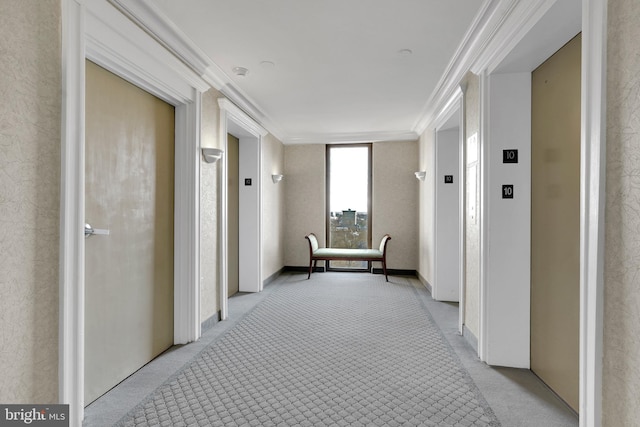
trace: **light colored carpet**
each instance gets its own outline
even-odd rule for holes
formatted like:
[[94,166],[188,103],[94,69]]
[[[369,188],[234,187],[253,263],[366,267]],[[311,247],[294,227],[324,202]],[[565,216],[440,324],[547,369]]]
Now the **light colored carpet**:
[[337,280],[330,274],[316,274],[308,281],[294,275],[273,285],[277,288],[234,327],[208,347],[122,419],[118,425],[125,426],[375,426],[499,426],[497,419],[432,319],[425,306],[426,290],[413,286],[417,282],[397,277],[387,284],[382,275],[344,274]]

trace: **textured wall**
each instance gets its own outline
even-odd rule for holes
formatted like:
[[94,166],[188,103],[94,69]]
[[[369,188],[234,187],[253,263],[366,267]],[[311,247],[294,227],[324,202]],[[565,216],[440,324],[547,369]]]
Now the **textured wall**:
[[[219,297],[219,236],[218,229],[220,218],[220,162],[210,164],[201,160],[200,202],[201,206],[200,235],[201,258],[201,321],[205,321],[218,312],[220,308]],[[263,193],[262,197],[263,233],[263,265],[262,278],[266,279],[284,266],[284,204],[285,180],[276,186],[271,179],[271,173],[284,173],[284,148],[281,142],[268,133],[262,140],[262,155]],[[220,111],[217,100],[224,96],[216,89],[211,89],[202,95],[201,140],[202,147],[217,148],[224,148],[224,141],[219,140],[220,122],[219,124]]]
[[[479,328],[479,265],[480,247],[479,228],[480,224],[479,199],[479,168],[468,168],[467,172],[466,218],[466,228],[465,233],[466,237],[465,294],[465,326],[477,339]],[[476,134],[479,148],[480,137],[479,133],[480,115],[479,77],[469,72],[463,81],[467,84],[465,96],[465,103],[466,109],[465,116],[466,120],[465,127],[465,142],[471,135]],[[473,192],[468,191],[475,182],[476,188],[476,220],[472,221],[469,215],[469,206]],[[473,170],[477,171],[475,179],[470,175]],[[467,159],[469,159],[469,152],[467,147]]]
[[58,305],[60,140],[61,80],[60,0],[0,1],[0,93],[3,105],[0,111],[0,376],[0,403],[44,403],[57,402],[58,388]]
[[418,164],[417,171],[426,171],[426,177],[424,181],[418,183],[419,204],[418,215],[418,228],[419,232],[418,251],[419,262],[418,267],[418,272],[421,278],[432,285],[434,281],[434,254],[435,242],[433,229],[434,225],[435,207],[434,202],[435,198],[434,187],[435,172],[434,168],[435,162],[435,132],[429,127],[421,136],[419,141]]
[[325,214],[325,174],[325,145],[316,144],[312,145],[288,145],[284,147],[285,187],[285,248],[284,265],[289,266],[307,266],[309,261],[308,244],[304,236],[310,232],[314,232],[318,238],[320,245],[324,246],[326,225]]
[[[200,207],[201,211],[200,226],[200,251],[201,300],[200,304],[201,310],[201,322],[206,320],[217,313],[220,308],[218,299],[219,291],[218,285],[219,263],[218,231],[219,205],[219,175],[220,161],[212,164],[206,163],[201,157],[200,186]],[[222,96],[216,89],[211,89],[202,95],[201,136],[202,147],[215,148],[222,147],[219,141],[219,110],[217,99]]]
[[271,174],[284,174],[284,145],[269,133],[262,140],[262,171],[263,193],[263,226],[262,233],[263,241],[262,280],[268,279],[273,274],[279,271],[284,265],[284,248],[285,190],[288,178],[285,176],[284,180],[277,184],[273,183]]
[[624,426],[637,425],[640,415],[638,401],[640,394],[640,335],[637,328],[640,323],[640,180],[640,95],[640,46],[637,42],[640,38],[640,3],[636,0],[609,1],[608,24],[607,138],[605,275],[603,426]]
[[[418,167],[418,144],[415,140],[408,142],[382,142],[373,144],[372,243],[373,248],[378,246],[382,236],[387,233],[391,235],[392,239],[388,244],[388,253],[387,266],[392,269],[418,270],[418,186],[419,182],[415,177],[414,173]],[[378,262],[373,264],[375,268],[380,267]]]
[[[372,243],[375,247],[383,234],[390,233],[393,239],[389,244],[389,267],[395,269],[418,269],[416,249],[417,245],[417,182],[413,174],[417,167],[418,145],[414,142],[373,143],[373,166]],[[284,148],[285,179],[286,183],[285,198],[286,211],[285,216],[285,250],[284,265],[289,266],[307,266],[309,261],[308,252],[308,243],[303,237],[311,231],[317,235],[321,246],[325,245],[326,224],[325,199],[326,167],[325,163],[326,145],[289,145]]]

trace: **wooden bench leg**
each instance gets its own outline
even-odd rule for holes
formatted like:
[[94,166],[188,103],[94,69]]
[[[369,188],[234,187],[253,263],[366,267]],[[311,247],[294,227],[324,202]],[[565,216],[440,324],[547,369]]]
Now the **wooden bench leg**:
[[310,279],[310,276],[313,270],[317,268],[317,261],[319,260],[315,259],[317,260],[310,260],[309,270],[308,275],[308,279]]
[[388,278],[386,266],[386,260],[383,260],[382,263],[383,268],[383,272],[385,276],[386,282],[388,282]]

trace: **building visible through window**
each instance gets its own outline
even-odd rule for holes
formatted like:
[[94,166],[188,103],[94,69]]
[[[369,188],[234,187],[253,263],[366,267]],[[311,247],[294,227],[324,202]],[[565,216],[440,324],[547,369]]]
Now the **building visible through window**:
[[[371,144],[351,144],[347,145],[327,145],[327,243],[329,247],[365,249],[371,246],[370,226],[371,184]],[[330,261],[328,269],[354,269],[358,270],[369,269],[369,263],[365,261]]]

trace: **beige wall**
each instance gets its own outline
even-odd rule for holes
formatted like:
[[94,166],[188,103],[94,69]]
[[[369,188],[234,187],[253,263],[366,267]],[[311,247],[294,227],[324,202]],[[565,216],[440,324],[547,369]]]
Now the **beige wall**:
[[[467,330],[477,338],[479,331],[479,277],[480,237],[479,194],[479,168],[475,167],[476,173],[475,181],[470,172],[474,169],[467,169],[466,184],[466,204],[465,211],[466,218],[465,241],[466,246],[465,261],[465,304],[464,323]],[[465,133],[464,138],[468,156],[468,148],[467,143],[470,136],[476,134],[478,143],[478,160],[479,158],[479,147],[480,137],[479,133],[480,119],[480,106],[479,77],[469,72],[463,79],[467,86],[465,94]],[[476,221],[471,221],[469,214],[469,205],[472,201],[469,195],[474,193],[469,191],[474,182],[476,186]]]
[[311,232],[316,234],[322,247],[325,243],[325,178],[326,174],[325,165],[325,145],[314,144],[312,145],[288,145],[284,147],[285,187],[285,238],[284,243],[285,247],[284,262],[285,266],[307,266],[309,261],[308,244],[304,236]]
[[[378,245],[383,234],[388,233],[393,237],[389,247],[388,267],[392,269],[418,270],[417,246],[418,184],[414,174],[418,165],[418,143],[413,142],[379,142],[373,144],[372,246]],[[286,184],[285,205],[285,253],[284,262],[286,266],[307,266],[309,261],[308,244],[304,236],[313,231],[318,237],[320,246],[325,246],[325,234],[326,222],[325,201],[326,167],[325,163],[326,145],[315,144],[313,145],[287,145],[284,149],[285,180]]]
[[[217,314],[220,308],[218,297],[219,251],[218,221],[220,209],[219,202],[220,162],[212,163],[206,163],[201,156],[200,187],[201,216],[200,221],[200,273],[201,321],[204,321]],[[221,148],[222,146],[219,141],[219,110],[217,99],[222,96],[216,89],[210,89],[202,95],[201,136],[201,146],[211,148]]]
[[[418,144],[415,140],[407,142],[381,142],[373,144],[373,166],[372,223],[372,246],[377,248],[383,235],[389,233],[393,239],[388,243],[388,250],[387,267],[393,269],[418,270],[418,256],[417,252],[418,244],[418,195],[419,183],[414,174],[418,167]],[[380,268],[379,263],[374,263],[374,268]]]
[[604,340],[603,395],[603,426],[636,426],[640,417],[640,335],[637,330],[640,323],[640,242],[638,238],[640,226],[640,179],[638,173],[640,162],[640,123],[637,116],[640,106],[640,26],[640,3],[636,0],[609,1],[608,19],[607,100],[606,208]]
[[0,112],[0,365],[0,403],[43,403],[58,402],[58,298],[60,159],[61,61],[60,0],[0,1],[0,89],[3,105]]
[[434,249],[435,245],[434,232],[435,199],[434,186],[435,172],[434,168],[435,164],[435,131],[429,127],[420,137],[418,145],[418,166],[417,171],[426,171],[426,177],[424,181],[418,181],[418,233],[419,237],[418,244],[418,273],[421,279],[426,282],[431,286],[434,281]]
[[287,175],[279,184],[274,184],[271,177],[272,174],[284,174],[284,145],[272,135],[268,134],[262,140],[262,160],[263,204],[263,228],[262,232],[263,242],[262,278],[265,280],[282,269],[284,265],[284,235],[285,213],[285,193],[288,179]]
[[[210,164],[201,159],[201,184],[200,188],[201,206],[200,238],[201,254],[201,322],[217,314],[220,309],[218,280],[219,268],[219,237],[218,232],[220,209],[219,190],[220,178],[220,162]],[[281,269],[284,265],[284,199],[287,177],[278,186],[272,183],[271,174],[284,172],[284,145],[270,133],[262,139],[263,219],[263,260],[262,279],[266,279]],[[202,94],[201,141],[201,146],[211,148],[224,148],[224,142],[220,140],[220,111],[217,100],[225,96],[213,88]]]

